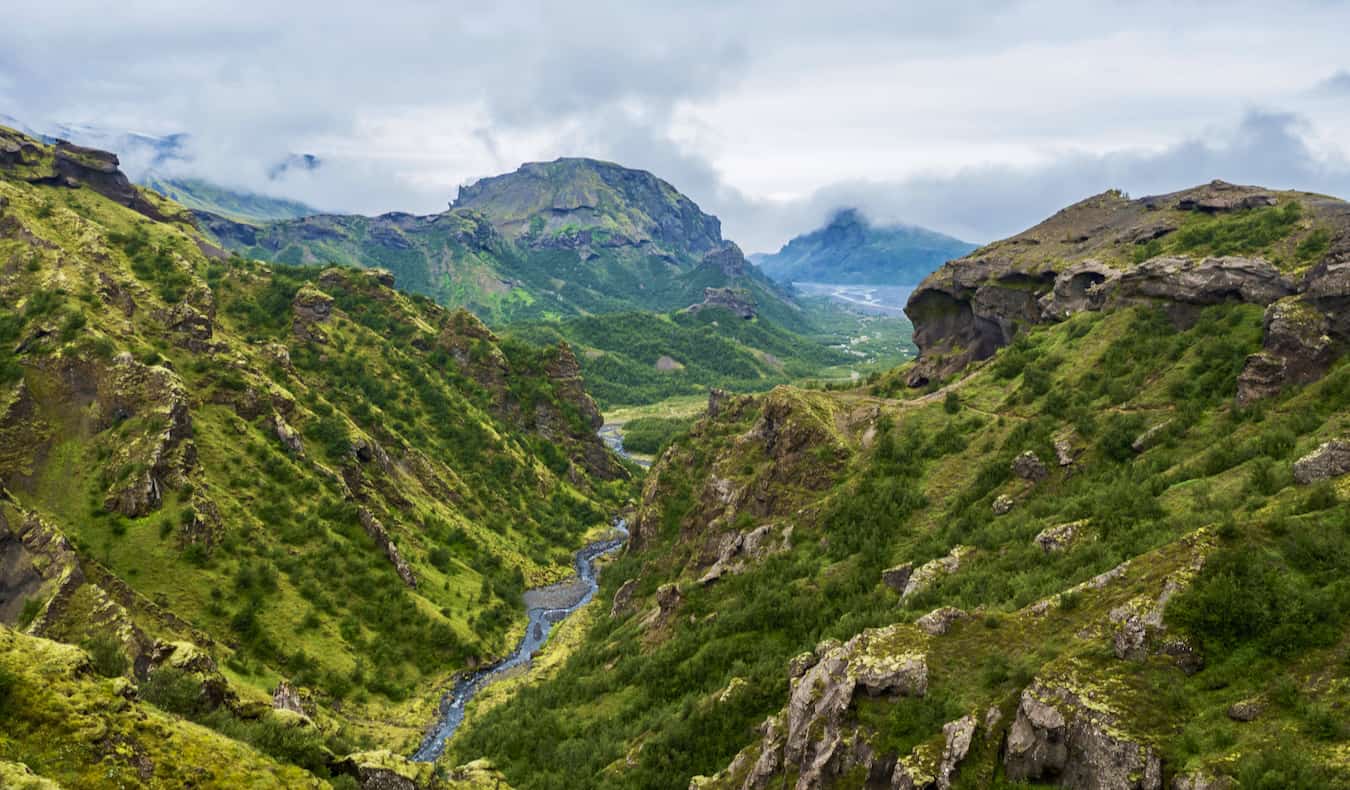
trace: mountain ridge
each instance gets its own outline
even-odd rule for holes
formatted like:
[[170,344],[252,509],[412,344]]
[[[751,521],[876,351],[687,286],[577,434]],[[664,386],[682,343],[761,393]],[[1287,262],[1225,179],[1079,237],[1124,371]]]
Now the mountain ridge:
[[838,284],[892,285],[915,285],[947,260],[960,257],[975,249],[975,245],[918,226],[873,224],[856,207],[836,210],[825,225],[811,232],[794,237],[776,253],[752,255],[755,263],[771,277],[780,282],[816,282]]

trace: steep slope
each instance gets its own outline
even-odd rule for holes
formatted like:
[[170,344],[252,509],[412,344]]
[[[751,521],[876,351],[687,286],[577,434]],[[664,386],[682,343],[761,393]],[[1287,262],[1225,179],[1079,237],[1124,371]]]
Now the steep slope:
[[913,226],[875,226],[855,208],[836,212],[826,225],[809,233],[795,237],[776,253],[755,256],[755,263],[769,276],[780,283],[803,282],[885,285],[915,285],[947,261],[970,253],[977,246],[936,232]]
[[[853,392],[815,392],[782,387],[760,397],[710,397],[707,415],[666,449],[645,480],[629,550],[602,579],[611,602],[580,647],[548,681],[481,715],[453,746],[459,759],[487,755],[520,787],[565,787],[587,782],[624,787],[991,787],[1023,782],[1075,788],[1330,787],[1350,784],[1343,711],[1350,698],[1350,361],[1334,342],[1321,378],[1291,383],[1259,401],[1239,401],[1240,376],[1270,331],[1263,307],[1223,281],[1200,281],[1185,293],[1161,292],[1018,325],[1014,342],[929,395],[905,388],[910,366]],[[1316,273],[1336,267],[1334,241],[1296,265]],[[1296,253],[1319,228],[1313,224],[1272,241]],[[985,250],[943,270],[953,278],[977,274]],[[944,317],[918,313],[915,331],[931,333]],[[1346,314],[1334,305],[1324,315],[1333,325]],[[1114,249],[1108,238],[1073,241]]]
[[[51,146],[0,128],[0,624],[89,648],[106,674],[131,676],[150,700],[322,776],[344,770],[339,756],[356,748],[406,748],[417,741],[450,674],[503,654],[524,622],[518,602],[523,587],[564,577],[588,530],[605,528],[628,489],[627,474],[594,434],[601,420],[567,345],[541,349],[498,339],[474,316],[395,291],[387,271],[277,267],[228,256],[200,235],[186,209],[128,183],[112,155],[61,144]],[[305,733],[283,739],[263,714],[274,706],[303,714]]]
[[537,345],[553,345],[564,340],[575,348],[588,389],[605,410],[617,405],[654,403],[674,396],[703,393],[710,388],[726,388],[742,392],[767,390],[776,385],[813,376],[825,367],[860,361],[845,352],[810,341],[765,321],[747,320],[727,306],[710,306],[703,309],[666,314],[634,312],[568,319],[561,322],[522,323],[510,326],[509,334]]
[[1350,203],[1320,195],[1238,186],[1219,181],[1177,193],[1132,200],[1118,191],[1109,191],[1069,207],[1032,229],[982,248],[932,274],[912,294],[905,310],[915,324],[921,357],[908,382],[919,387],[989,356],[1028,326],[1061,319],[1079,310],[1164,299],[1179,313],[1230,299],[1269,307],[1266,351],[1253,359],[1245,376],[1243,400],[1276,391],[1285,380],[1295,384],[1315,377],[1335,355],[1328,343],[1343,343],[1350,338],[1346,307],[1350,299]]
[[587,159],[564,159],[549,163],[529,163],[513,173],[486,179],[464,188],[448,212],[424,217],[395,213],[374,217],[324,215],[254,227],[215,217],[203,217],[204,226],[222,245],[252,257],[291,264],[336,263],[384,267],[393,272],[404,287],[450,306],[465,307],[488,320],[501,321],[651,309],[666,312],[703,302],[716,289],[729,289],[767,318],[787,328],[801,328],[805,321],[790,298],[746,262],[739,248],[721,238],[720,223],[666,183],[647,173]]
[[229,189],[199,178],[178,178],[164,177],[151,173],[140,179],[139,183],[194,211],[215,214],[237,222],[258,224],[271,221],[291,219],[317,214],[318,210],[297,201],[266,196],[251,192]]

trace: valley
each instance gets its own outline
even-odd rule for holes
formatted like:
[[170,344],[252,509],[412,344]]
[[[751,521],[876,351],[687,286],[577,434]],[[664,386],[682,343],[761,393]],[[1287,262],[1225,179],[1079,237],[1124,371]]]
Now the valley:
[[1216,182],[1138,199],[1112,189],[1066,207],[1029,229],[978,248],[913,228],[884,235],[847,212],[779,253],[804,266],[823,267],[825,246],[845,242],[883,263],[878,244],[918,239],[935,258],[913,283],[776,283],[722,236],[720,221],[657,176],[595,159],[563,158],[474,182],[441,214],[271,216],[305,208],[237,200],[191,183],[195,206],[130,183],[114,154],[0,128],[0,710],[0,787],[658,788],[1009,787],[1131,788],[1336,787],[1350,782],[1345,711],[1350,704],[1350,361],[1350,204],[1326,195]]

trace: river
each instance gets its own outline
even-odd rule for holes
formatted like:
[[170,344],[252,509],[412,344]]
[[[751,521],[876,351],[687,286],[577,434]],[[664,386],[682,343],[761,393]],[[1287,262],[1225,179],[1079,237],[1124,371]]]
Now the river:
[[[621,548],[630,536],[625,521],[620,518],[614,522],[614,535],[583,546],[574,556],[575,575],[569,579],[555,584],[525,591],[524,600],[528,620],[526,630],[513,652],[500,662],[460,677],[441,700],[439,717],[411,759],[423,762],[435,761],[443,753],[446,744],[463,722],[466,704],[479,692],[503,674],[521,665],[527,665],[544,644],[552,627],[592,600],[598,589],[596,560]],[[616,430],[609,436],[602,430],[600,436],[617,453],[623,456],[622,441]]]

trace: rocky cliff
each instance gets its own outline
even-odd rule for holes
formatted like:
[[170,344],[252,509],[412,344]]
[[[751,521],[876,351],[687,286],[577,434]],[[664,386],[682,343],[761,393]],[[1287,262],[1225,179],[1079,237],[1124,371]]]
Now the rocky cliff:
[[1350,281],[1350,204],[1324,196],[1215,182],[1172,194],[1134,199],[1117,192],[1102,193],[1065,209],[1033,228],[945,265],[916,288],[906,307],[922,357],[909,376],[910,386],[923,386],[990,356],[1032,325],[1063,320],[1077,312],[1143,303],[1165,305],[1181,323],[1199,306],[1236,301],[1268,307],[1265,350],[1250,359],[1239,397],[1244,403],[1274,393],[1285,383],[1304,383],[1320,375],[1350,336],[1343,322]]

